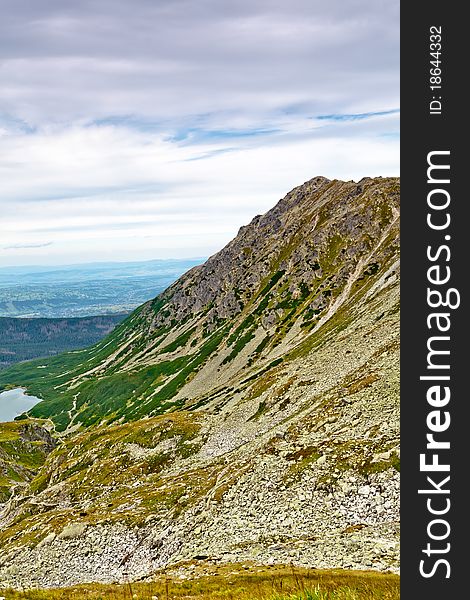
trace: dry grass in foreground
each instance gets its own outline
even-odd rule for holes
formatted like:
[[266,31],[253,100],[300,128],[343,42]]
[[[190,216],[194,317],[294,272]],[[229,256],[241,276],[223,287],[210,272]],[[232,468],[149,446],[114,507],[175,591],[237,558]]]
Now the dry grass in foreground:
[[261,567],[246,564],[240,565],[213,565],[187,564],[179,569],[174,569],[166,574],[162,573],[153,582],[130,583],[122,585],[111,585],[89,584],[63,589],[21,591],[0,590],[0,596],[4,596],[6,600],[26,599],[31,600],[211,600],[398,600],[400,596],[399,591],[399,576],[391,574],[383,574],[371,571],[313,570],[279,566]]

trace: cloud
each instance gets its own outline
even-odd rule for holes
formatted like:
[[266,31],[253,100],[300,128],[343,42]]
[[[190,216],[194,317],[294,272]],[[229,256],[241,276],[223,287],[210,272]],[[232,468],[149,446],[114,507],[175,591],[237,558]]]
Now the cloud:
[[41,262],[196,256],[213,253],[255,214],[267,210],[292,187],[320,173],[333,178],[358,179],[365,175],[398,175],[399,35],[398,2],[385,0],[329,0],[293,0],[289,4],[275,0],[241,0],[237,2],[174,0],[77,0],[68,3],[61,0],[4,0],[0,25],[1,62],[0,67],[0,178],[1,240],[10,249],[0,261]]
[[[331,178],[358,179],[365,175],[398,174],[397,140],[378,135],[382,128],[367,121],[317,128],[293,128],[265,138],[212,139],[202,143],[189,144],[171,141],[162,137],[113,127],[75,128],[35,135],[29,142],[17,137],[0,139],[0,153],[9,157],[9,163],[0,166],[0,197],[9,199],[2,202],[2,239],[13,245],[19,236],[39,244],[44,238],[53,239],[56,255],[66,260],[67,253],[79,253],[80,260],[108,254],[124,259],[131,253],[141,252],[143,258],[206,255],[214,252],[236,234],[238,227],[247,222],[256,214],[267,210],[291,188],[320,173]],[[386,125],[388,130],[396,120],[396,116],[390,116]],[[40,258],[36,248],[34,256]]]
[[315,118],[319,120],[334,121],[354,121],[374,118],[375,117],[380,117],[399,113],[399,109],[393,109],[391,110],[374,112],[370,112],[355,114],[338,114],[320,115]]
[[8,246],[4,246],[3,248],[4,250],[17,249],[41,248],[46,247],[52,245],[52,242],[44,242],[46,243],[42,243],[20,244],[16,244]]
[[218,0],[184,1],[107,0],[69,2],[24,0],[4,0],[0,33],[2,52],[0,101],[4,111],[33,126],[56,121],[100,119],[123,115],[157,120],[161,124],[201,121],[215,128],[232,121],[262,125],[288,105],[306,108],[316,113],[347,112],[378,110],[398,105],[399,2],[384,0],[358,0],[346,3],[342,0],[293,0],[288,4],[279,1],[257,0],[225,3]]

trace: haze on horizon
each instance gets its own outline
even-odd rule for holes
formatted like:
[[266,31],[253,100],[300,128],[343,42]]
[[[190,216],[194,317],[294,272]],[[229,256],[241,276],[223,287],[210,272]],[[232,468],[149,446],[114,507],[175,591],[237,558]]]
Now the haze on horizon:
[[269,208],[295,186],[317,175],[350,180],[370,176],[399,175],[399,3],[382,0],[327,1],[313,0],[241,0],[234,3],[180,0],[40,0],[3,0],[0,26],[1,74],[0,103],[0,266],[41,264],[45,265],[196,257],[212,255],[235,235],[239,227]]

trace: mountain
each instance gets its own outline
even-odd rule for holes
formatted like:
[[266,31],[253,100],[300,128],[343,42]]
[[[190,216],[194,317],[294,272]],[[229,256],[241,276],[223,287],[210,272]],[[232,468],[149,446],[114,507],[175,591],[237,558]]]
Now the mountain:
[[44,357],[79,348],[83,348],[95,343],[112,331],[116,325],[127,315],[119,314],[117,315],[104,315],[78,318],[60,319],[34,318],[14,318],[0,317],[0,369],[17,362],[33,359],[39,357]]
[[199,557],[220,561],[251,560],[260,563],[293,563],[309,567],[398,568],[399,435],[398,368],[399,330],[399,180],[395,178],[365,178],[357,183],[315,178],[289,192],[269,213],[254,218],[223,250],[189,271],[155,299],[139,307],[105,339],[88,349],[14,366],[0,373],[0,386],[21,385],[43,400],[27,416],[52,420],[61,438],[27,488],[11,497],[1,517],[0,543],[7,549],[0,563],[0,579],[11,585],[54,585],[144,577],[160,567]]

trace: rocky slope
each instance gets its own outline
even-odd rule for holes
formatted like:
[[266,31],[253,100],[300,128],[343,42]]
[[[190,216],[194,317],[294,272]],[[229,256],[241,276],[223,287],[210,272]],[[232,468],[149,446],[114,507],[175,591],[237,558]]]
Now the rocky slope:
[[107,338],[90,349],[11,368],[0,375],[0,384],[24,385],[45,400],[31,411],[32,415],[52,418],[63,438],[25,491],[11,498],[1,514],[0,580],[5,585],[62,585],[90,580],[109,581],[147,576],[157,568],[199,556],[224,561],[291,562],[314,567],[397,568],[398,548],[399,407],[398,402],[398,317],[399,303],[398,222],[399,180],[391,178],[343,182],[317,177],[293,190],[267,214],[256,218],[229,244],[200,267],[195,267],[157,298],[138,309]]

